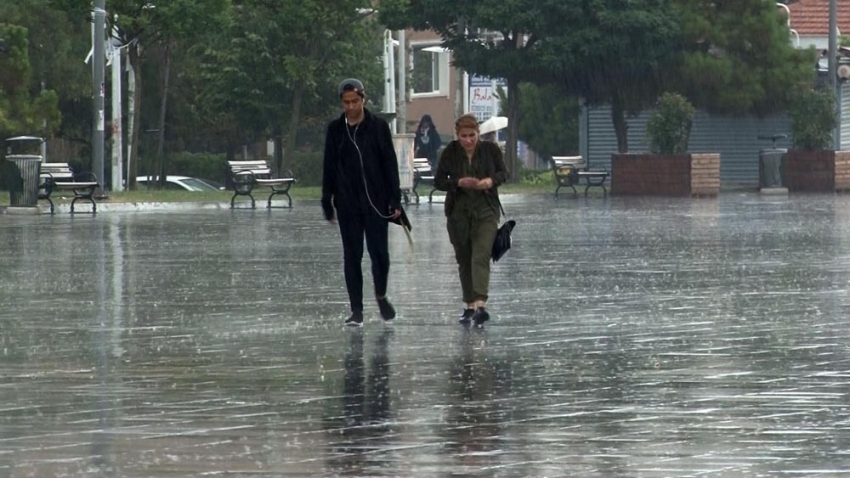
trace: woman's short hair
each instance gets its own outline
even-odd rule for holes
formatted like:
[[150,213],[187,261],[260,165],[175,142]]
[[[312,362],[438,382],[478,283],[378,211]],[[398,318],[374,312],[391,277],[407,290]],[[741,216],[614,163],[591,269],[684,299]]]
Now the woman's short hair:
[[466,114],[461,116],[457,119],[455,123],[456,131],[460,131],[462,129],[474,129],[477,133],[479,130],[479,124],[475,115],[471,114]]

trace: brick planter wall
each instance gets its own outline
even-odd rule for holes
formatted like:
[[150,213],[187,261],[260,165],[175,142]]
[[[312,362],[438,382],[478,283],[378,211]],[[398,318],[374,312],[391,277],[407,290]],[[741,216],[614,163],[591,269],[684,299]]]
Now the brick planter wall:
[[785,185],[790,191],[813,192],[825,192],[846,191],[850,190],[850,151],[805,151],[789,150],[786,156],[783,178]]
[[612,154],[611,195],[707,196],[715,196],[719,193],[720,183],[720,154],[712,153],[668,155],[644,154]]

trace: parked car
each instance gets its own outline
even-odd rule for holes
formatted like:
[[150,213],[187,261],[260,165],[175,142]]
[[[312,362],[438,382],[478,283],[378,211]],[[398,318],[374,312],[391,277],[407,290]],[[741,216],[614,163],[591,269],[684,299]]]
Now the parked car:
[[[166,184],[163,189],[168,190],[202,191],[218,191],[223,189],[212,184],[206,180],[198,178],[183,176],[171,175],[166,177]],[[148,176],[139,176],[136,181],[139,188],[149,188]]]

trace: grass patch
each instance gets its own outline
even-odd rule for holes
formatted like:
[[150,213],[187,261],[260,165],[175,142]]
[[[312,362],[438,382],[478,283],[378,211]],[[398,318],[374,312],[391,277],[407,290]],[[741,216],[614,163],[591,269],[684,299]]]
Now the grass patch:
[[[233,194],[232,191],[204,192],[179,191],[171,190],[138,190],[133,191],[109,192],[107,198],[96,200],[105,203],[151,203],[174,202],[229,202]],[[550,181],[526,181],[514,184],[505,184],[500,187],[500,192],[504,194],[537,194],[550,193],[554,191],[554,186],[550,177]],[[290,193],[294,201],[300,200],[317,200],[321,198],[321,186],[300,186],[296,184],[292,188]],[[55,192],[51,197],[58,204],[68,201],[74,196],[69,192]],[[254,194],[256,201],[265,201],[270,193],[265,189],[257,189]],[[0,191],[0,206],[8,206],[10,199],[9,193],[5,191]],[[427,194],[430,189],[426,187],[419,187],[420,194]],[[442,191],[437,191],[434,195],[444,195]],[[276,196],[276,200],[286,200],[281,196]],[[246,197],[238,197],[237,201],[246,200]]]

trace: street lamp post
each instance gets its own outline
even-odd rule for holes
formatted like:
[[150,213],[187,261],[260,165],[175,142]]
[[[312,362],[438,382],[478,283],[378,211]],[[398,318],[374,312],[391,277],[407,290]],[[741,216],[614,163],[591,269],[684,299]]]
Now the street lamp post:
[[94,28],[92,58],[93,71],[92,79],[93,101],[93,120],[92,149],[93,157],[92,166],[93,172],[96,176],[99,183],[98,195],[102,197],[106,195],[104,177],[104,163],[105,95],[105,14],[105,0],[95,0],[92,14]]

